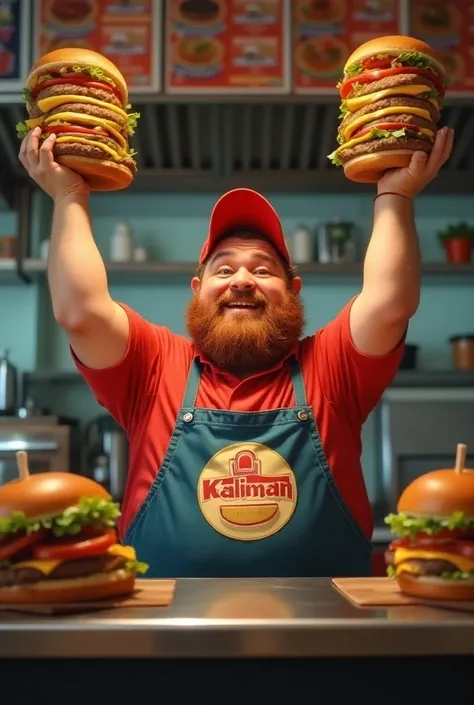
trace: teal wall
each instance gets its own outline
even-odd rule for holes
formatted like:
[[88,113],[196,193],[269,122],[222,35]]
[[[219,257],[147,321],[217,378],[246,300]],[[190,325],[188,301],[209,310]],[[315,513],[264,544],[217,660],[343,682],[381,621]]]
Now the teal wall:
[[[108,243],[116,221],[126,220],[132,223],[137,242],[151,248],[154,258],[190,261],[197,258],[206,230],[210,211],[218,195],[170,194],[144,195],[111,194],[91,197],[91,210],[96,241],[104,257],[108,259]],[[64,335],[52,320],[47,290],[44,285],[29,287],[0,287],[0,346],[10,348],[13,361],[22,369],[33,369],[37,366],[64,370],[73,369]],[[410,326],[408,340],[421,345],[420,366],[425,369],[445,369],[451,366],[448,338],[454,333],[474,331],[474,304],[473,281],[429,277],[423,281],[421,305]],[[266,194],[277,208],[287,234],[301,222],[313,227],[337,215],[357,224],[360,235],[360,254],[364,251],[371,230],[372,200],[367,196]],[[184,307],[190,295],[189,282],[182,279],[166,283],[112,286],[112,296],[126,302],[151,321],[166,325],[178,333],[184,333]],[[418,199],[416,211],[423,259],[427,261],[443,261],[444,256],[435,233],[447,223],[465,220],[474,224],[474,199],[467,197],[422,196]],[[339,278],[319,280],[314,277],[305,281],[303,293],[309,332],[325,324],[357,290],[357,280]],[[87,418],[100,410],[83,384],[61,388],[57,386],[38,391],[43,403],[50,403],[63,412]],[[364,464],[370,491],[374,494],[376,470],[374,427],[372,417],[364,430]],[[50,221],[49,201],[37,197],[32,221],[35,255],[42,237],[47,237]],[[0,233],[14,232],[15,217],[0,207]]]

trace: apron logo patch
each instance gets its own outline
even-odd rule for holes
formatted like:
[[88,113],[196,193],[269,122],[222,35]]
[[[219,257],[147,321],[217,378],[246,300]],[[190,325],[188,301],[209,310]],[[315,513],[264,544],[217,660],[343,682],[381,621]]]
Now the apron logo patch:
[[238,443],[226,447],[213,456],[203,470],[198,480],[197,493],[199,506],[208,523],[218,532],[228,537],[244,541],[263,539],[279,531],[290,519],[296,507],[297,499],[297,488],[294,473],[283,457],[266,446],[258,443]]

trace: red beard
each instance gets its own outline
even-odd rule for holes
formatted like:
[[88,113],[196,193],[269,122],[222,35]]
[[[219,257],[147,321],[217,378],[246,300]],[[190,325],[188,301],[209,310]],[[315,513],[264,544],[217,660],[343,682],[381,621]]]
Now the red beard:
[[[218,367],[241,374],[256,372],[270,367],[291,351],[301,336],[304,325],[304,309],[298,297],[293,291],[288,291],[281,303],[270,305],[264,295],[256,293],[249,296],[225,294],[214,304],[204,304],[197,294],[188,304],[186,320],[188,332],[199,350]],[[230,315],[226,311],[227,303],[242,301],[258,305],[258,313],[237,313]]]

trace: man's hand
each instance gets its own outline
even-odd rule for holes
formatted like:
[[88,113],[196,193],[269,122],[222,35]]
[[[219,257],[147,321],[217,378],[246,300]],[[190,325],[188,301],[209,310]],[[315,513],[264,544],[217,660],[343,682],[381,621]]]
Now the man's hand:
[[390,192],[399,194],[410,198],[415,196],[427,186],[437,175],[440,169],[449,158],[452,151],[454,132],[451,128],[443,127],[438,132],[430,155],[420,151],[415,152],[408,167],[399,169],[388,170],[378,182],[377,187],[378,194]]
[[40,144],[41,128],[35,128],[23,139],[18,158],[32,179],[54,200],[73,194],[85,195],[89,193],[89,188],[84,179],[77,173],[61,165],[54,160],[53,149],[56,137],[53,133]]

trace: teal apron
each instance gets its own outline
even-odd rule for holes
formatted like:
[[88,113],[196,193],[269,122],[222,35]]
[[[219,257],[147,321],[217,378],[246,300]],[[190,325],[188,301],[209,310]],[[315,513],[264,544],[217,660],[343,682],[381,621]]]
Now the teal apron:
[[371,545],[355,522],[337,488],[325,456],[312,408],[306,402],[304,384],[299,364],[293,357],[289,362],[296,403],[296,407],[254,412],[240,412],[198,408],[195,403],[202,370],[196,359],[191,366],[183,406],[180,410],[165,458],[144,501],[126,532],[125,543],[134,547],[140,560],[149,564],[148,578],[209,577],[320,577],[369,576],[371,572]]

